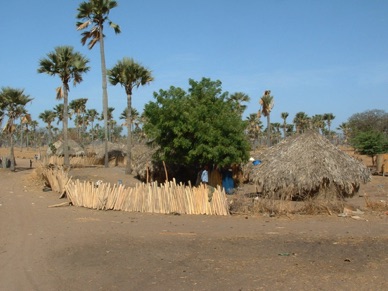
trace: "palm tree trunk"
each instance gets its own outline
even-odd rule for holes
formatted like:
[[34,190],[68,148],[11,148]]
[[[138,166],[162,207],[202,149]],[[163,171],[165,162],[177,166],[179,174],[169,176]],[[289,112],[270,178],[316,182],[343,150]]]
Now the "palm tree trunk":
[[271,145],[271,126],[270,119],[270,115],[268,112],[267,119],[267,144],[269,148]]
[[131,149],[132,151],[131,142],[132,137],[131,134],[132,117],[131,114],[131,93],[127,93],[127,160],[126,169],[125,173],[129,175],[132,171],[131,164]]
[[13,118],[10,123],[10,155],[10,169],[11,171],[15,171],[15,165],[14,148],[14,142],[12,129],[13,125]]
[[100,36],[99,40],[100,44],[101,68],[102,74],[102,81],[103,99],[103,103],[104,125],[104,143],[105,148],[104,153],[105,158],[104,161],[104,165],[107,169],[109,167],[108,146],[108,100],[107,83],[107,79],[106,64],[105,59],[104,40],[102,24],[101,23],[99,27],[100,31]]
[[63,144],[64,162],[64,166],[67,168],[71,167],[70,166],[69,156],[68,145],[68,95],[67,84],[63,84],[64,99],[63,114]]

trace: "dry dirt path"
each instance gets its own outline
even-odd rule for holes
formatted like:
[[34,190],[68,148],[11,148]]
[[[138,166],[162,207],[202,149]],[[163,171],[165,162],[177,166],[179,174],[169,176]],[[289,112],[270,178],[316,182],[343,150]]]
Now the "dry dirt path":
[[0,290],[310,290],[387,290],[388,260],[388,219],[384,216],[365,216],[369,221],[359,221],[346,218],[320,216],[316,217],[269,218],[265,217],[217,217],[174,215],[159,215],[105,211],[97,211],[74,207],[48,208],[49,205],[61,202],[55,193],[28,188],[26,178],[30,170],[13,173],[0,169]]

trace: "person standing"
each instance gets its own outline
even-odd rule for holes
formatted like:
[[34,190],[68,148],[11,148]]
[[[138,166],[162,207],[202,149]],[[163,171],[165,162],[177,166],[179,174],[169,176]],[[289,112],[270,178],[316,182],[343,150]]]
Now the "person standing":
[[208,167],[206,164],[204,167],[204,169],[201,174],[201,182],[204,184],[208,184],[209,180]]

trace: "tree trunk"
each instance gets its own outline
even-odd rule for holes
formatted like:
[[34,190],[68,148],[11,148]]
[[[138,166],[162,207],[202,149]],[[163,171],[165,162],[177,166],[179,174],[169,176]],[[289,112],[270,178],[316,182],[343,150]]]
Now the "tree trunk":
[[68,147],[68,95],[67,84],[64,83],[63,86],[64,97],[63,116],[63,144],[64,162],[64,166],[67,168],[71,167],[70,166],[69,154]]
[[11,171],[15,171],[15,164],[14,147],[14,143],[13,134],[11,131],[10,136],[10,163],[11,161],[10,165],[10,169]]
[[130,92],[128,93],[127,94],[127,146],[127,160],[126,169],[125,173],[128,175],[132,173],[131,160],[131,152],[132,148],[131,144],[132,140],[131,131],[132,120],[131,111],[131,92]]
[[270,119],[270,115],[268,112],[267,119],[267,144],[269,148],[271,145],[271,126]]
[[104,39],[102,25],[101,23],[99,27],[100,31],[100,36],[99,40],[100,44],[101,68],[102,74],[102,81],[103,99],[103,103],[104,125],[104,144],[105,148],[104,153],[105,158],[104,161],[104,165],[107,169],[109,167],[108,146],[108,100],[107,83],[105,55],[104,46]]

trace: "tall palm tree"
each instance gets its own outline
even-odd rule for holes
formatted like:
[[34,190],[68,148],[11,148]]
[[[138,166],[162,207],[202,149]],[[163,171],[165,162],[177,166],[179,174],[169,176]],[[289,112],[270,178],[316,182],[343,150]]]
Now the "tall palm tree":
[[124,58],[118,62],[112,69],[108,70],[109,82],[113,85],[119,84],[126,89],[125,90],[127,97],[127,157],[126,174],[131,174],[132,170],[131,165],[131,147],[132,139],[131,141],[132,105],[132,98],[133,88],[138,88],[139,86],[143,86],[153,81],[152,72],[130,58]]
[[52,52],[48,53],[46,58],[41,59],[39,63],[38,73],[45,73],[51,76],[59,76],[63,85],[57,88],[57,98],[58,100],[63,98],[63,131],[64,167],[70,167],[68,145],[68,98],[69,84],[70,80],[73,80],[73,86],[83,81],[82,74],[88,72],[90,68],[86,65],[90,62],[88,59],[78,52],[74,51],[73,47],[69,46],[60,46],[55,48]]
[[84,46],[89,39],[88,48],[91,50],[98,41],[100,45],[101,68],[102,76],[103,106],[105,133],[105,162],[104,160],[105,167],[109,167],[108,152],[108,122],[107,118],[108,114],[108,103],[107,80],[107,74],[105,58],[104,38],[104,34],[103,30],[105,22],[108,20],[109,26],[113,28],[116,34],[120,33],[120,27],[111,21],[108,17],[110,10],[118,6],[117,2],[113,0],[90,0],[81,3],[78,8],[78,13],[76,17],[79,20],[76,25],[78,30],[83,30],[91,26],[90,30],[84,31],[82,34],[81,42]]
[[271,131],[270,114],[274,106],[274,99],[272,95],[270,90],[266,90],[260,100],[261,109],[261,113],[266,117],[267,117],[267,145],[270,146],[271,146]]
[[56,115],[54,111],[50,110],[45,110],[45,111],[39,114],[39,118],[45,123],[47,124],[48,136],[48,142],[51,143],[52,141],[52,124],[56,117]]
[[283,134],[284,138],[286,137],[287,121],[286,121],[289,115],[289,113],[287,112],[283,112],[281,113],[281,117],[283,120],[283,124],[282,126],[283,130]]
[[3,87],[0,91],[0,103],[1,109],[9,119],[4,130],[7,135],[8,133],[10,140],[10,156],[11,166],[10,168],[13,172],[15,169],[14,142],[14,138],[13,137],[15,129],[14,121],[27,111],[25,109],[26,104],[33,100],[29,95],[25,95],[23,89],[17,89],[9,87]]
[[248,136],[253,142],[253,144],[257,142],[263,126],[259,116],[257,114],[253,113],[254,114],[250,114],[247,118],[247,132]]

